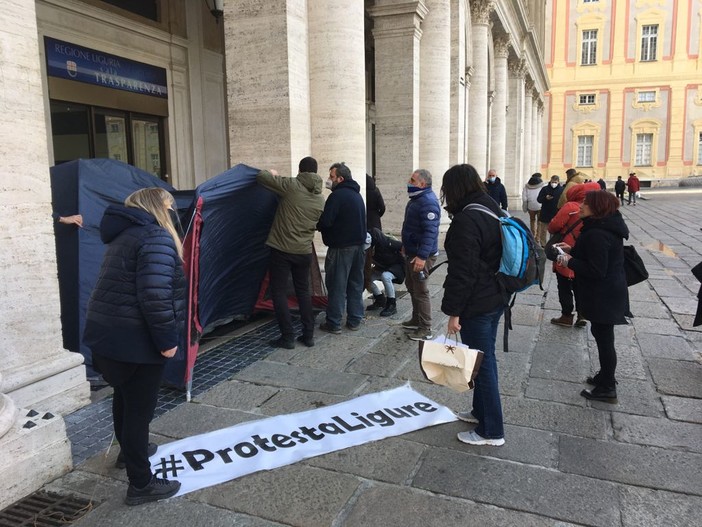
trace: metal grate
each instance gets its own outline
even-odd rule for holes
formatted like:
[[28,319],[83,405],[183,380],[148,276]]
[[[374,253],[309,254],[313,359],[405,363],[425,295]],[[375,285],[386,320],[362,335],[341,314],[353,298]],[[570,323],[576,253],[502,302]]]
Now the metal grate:
[[69,525],[77,521],[100,503],[72,496],[64,496],[43,491],[37,491],[0,512],[0,527],[49,527]]

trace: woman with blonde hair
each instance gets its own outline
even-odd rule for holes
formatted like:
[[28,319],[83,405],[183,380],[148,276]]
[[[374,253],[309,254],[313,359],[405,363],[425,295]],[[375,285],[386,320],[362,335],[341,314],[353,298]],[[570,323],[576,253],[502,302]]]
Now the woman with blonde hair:
[[148,443],[149,427],[157,402],[157,397],[166,360],[174,356],[184,327],[186,300],[186,285],[182,265],[182,245],[169,214],[174,202],[172,195],[162,188],[139,189],[127,197],[123,205],[111,205],[105,211],[100,227],[102,241],[108,245],[97,283],[89,301],[83,340],[92,352],[94,366],[114,389],[112,406],[115,435],[121,449],[115,465],[119,468],[126,467],[129,484],[125,501],[128,506],[167,498],[177,494],[180,482],[156,478],[150,470],[149,456],[155,454],[156,446]]

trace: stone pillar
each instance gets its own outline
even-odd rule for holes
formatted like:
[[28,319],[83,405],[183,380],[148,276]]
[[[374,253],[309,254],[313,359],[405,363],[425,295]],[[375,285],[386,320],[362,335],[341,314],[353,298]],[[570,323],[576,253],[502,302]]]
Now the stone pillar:
[[454,2],[455,9],[451,9],[451,81],[451,103],[449,165],[465,162],[465,130],[466,84],[467,80],[465,75],[466,67],[465,10],[460,2]]
[[[537,122],[538,132],[537,137],[536,160],[536,171],[541,172],[544,159],[544,121],[543,123],[544,115],[544,104],[540,99],[537,112],[538,117]],[[547,176],[543,173],[544,181],[547,181]]]
[[[465,71],[465,93],[464,116],[464,140],[462,144],[463,159],[465,163],[469,163],[468,158],[468,141],[471,135],[469,130],[470,126],[470,98],[472,79],[475,72],[474,68],[469,66]],[[481,174],[484,178],[487,174]]]
[[524,147],[524,129],[525,77],[525,63],[523,59],[512,59],[508,61],[509,82],[509,105],[507,113],[505,169],[506,173],[512,175],[505,184],[511,209],[521,207],[521,193],[520,176],[524,169],[524,161],[523,157]]
[[489,17],[492,7],[491,2],[484,0],[471,2],[473,62],[472,66],[475,71],[471,79],[470,102],[470,114],[468,126],[468,163],[472,164],[482,176],[487,175],[488,129],[488,88],[489,58],[488,54],[489,38]]
[[[366,157],[366,108],[365,83],[364,7],[362,2],[302,2],[308,4],[309,77],[311,140],[311,152],[294,151],[292,160],[295,164],[305,155],[313,155],[319,161],[319,173],[326,179],[331,163],[344,161],[350,169],[355,180],[365,189]],[[293,121],[292,132],[297,127]]]
[[422,38],[420,46],[420,122],[419,167],[429,170],[434,179],[433,186],[438,191],[443,173],[449,168],[450,115],[451,69],[451,21],[449,0],[425,0],[428,12],[422,24]]
[[506,162],[505,158],[506,138],[506,127],[508,96],[507,87],[507,61],[509,50],[509,37],[503,36],[495,40],[494,46],[495,56],[494,73],[495,87],[491,113],[490,167],[496,170],[498,175],[504,180],[513,176],[505,171]]
[[533,111],[533,89],[534,83],[530,79],[526,81],[524,111],[525,109],[524,122],[524,168],[522,172],[514,174],[514,177],[521,182],[527,181],[533,172],[532,154],[534,142]]
[[376,182],[385,199],[387,210],[383,218],[384,229],[397,233],[400,229],[407,197],[405,184],[413,170],[418,167],[419,159],[420,41],[422,33],[420,25],[428,10],[422,1],[377,0],[370,11],[374,21],[375,65],[376,145]]
[[[0,204],[0,220],[5,227],[0,235],[0,331],[4,339],[0,350],[0,452],[0,510],[71,469],[71,455],[63,421],[57,414],[70,412],[89,402],[89,390],[81,355],[62,350],[57,273],[52,219],[46,110],[48,98],[43,89],[35,2],[11,2],[0,10],[0,27],[13,29],[1,35],[3,53],[0,98],[3,115],[0,125],[0,156],[3,166],[0,176],[3,200]],[[37,421],[25,429],[24,408],[36,408]]]
[[[310,87],[307,2],[300,0],[268,0],[264,2],[253,2],[242,0],[224,1],[225,58],[228,98],[230,165],[242,162],[261,168],[274,168],[285,174],[296,174],[300,157],[311,154]],[[336,105],[341,110],[345,103]]]

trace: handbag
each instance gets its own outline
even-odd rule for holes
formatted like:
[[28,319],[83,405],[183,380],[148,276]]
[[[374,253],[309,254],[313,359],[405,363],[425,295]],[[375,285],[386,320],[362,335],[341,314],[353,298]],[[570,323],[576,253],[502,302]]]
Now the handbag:
[[634,246],[630,245],[625,245],[623,248],[624,260],[624,269],[628,288],[629,286],[635,285],[648,279],[649,275],[643,261]]
[[571,225],[564,233],[557,233],[553,234],[549,240],[548,240],[544,249],[547,258],[552,261],[556,261],[558,254],[557,250],[552,246],[557,243],[561,243],[569,233],[575,229],[582,221],[582,219],[579,219]]
[[433,383],[448,387],[457,392],[463,392],[473,388],[473,380],[477,376],[483,357],[482,351],[472,349],[457,341],[451,341],[445,336],[440,336],[431,341],[419,341],[419,356],[420,368],[425,378]]

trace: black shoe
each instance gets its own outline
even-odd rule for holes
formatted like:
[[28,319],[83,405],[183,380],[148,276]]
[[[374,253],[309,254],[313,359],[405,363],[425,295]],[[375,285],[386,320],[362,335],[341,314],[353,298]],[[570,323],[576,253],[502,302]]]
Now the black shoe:
[[397,313],[396,302],[396,298],[388,298],[386,304],[385,308],[380,312],[379,316],[384,317],[391,316]]
[[365,309],[368,311],[372,311],[382,309],[386,306],[386,298],[385,294],[381,294],[377,295],[374,295],[374,303],[370,305]]
[[586,379],[586,383],[591,385],[596,386],[598,385],[600,381],[599,372],[596,373],[596,374],[592,376],[588,376]]
[[580,395],[584,397],[589,400],[592,400],[615,404],[618,402],[617,397],[616,388],[606,387],[600,386],[596,386],[590,390],[585,389],[581,391]]
[[337,335],[342,333],[341,332],[341,328],[333,326],[326,321],[321,324],[320,323],[319,329],[326,332]]
[[144,488],[139,489],[130,484],[128,488],[125,500],[125,504],[130,506],[137,505],[169,498],[175,495],[179,490],[181,486],[180,482],[157,478],[153,475],[151,480]]
[[[120,469],[124,469],[126,465],[124,455],[121,449],[115,461],[115,468]],[[158,445],[154,443],[148,443],[147,452],[148,456],[150,457],[154,455],[158,449]]]
[[312,337],[307,337],[303,335],[299,335],[296,340],[299,342],[303,343],[304,345],[308,347],[312,347],[315,345],[314,338]]
[[269,341],[269,345],[276,348],[292,349],[296,348],[295,347],[294,341],[290,340],[281,337],[274,340]]
[[359,323],[354,325],[347,322],[346,327],[348,329],[352,331],[358,331],[360,328],[361,324],[359,321]]

